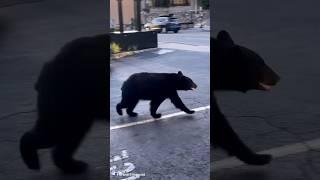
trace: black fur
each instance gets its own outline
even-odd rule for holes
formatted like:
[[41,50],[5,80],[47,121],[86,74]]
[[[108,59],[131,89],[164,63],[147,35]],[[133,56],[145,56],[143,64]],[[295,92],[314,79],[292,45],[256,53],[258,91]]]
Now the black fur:
[[[211,39],[211,49],[213,65],[213,90],[234,90],[244,92],[254,89],[259,90],[266,90],[271,86],[275,85],[279,80],[278,75],[270,68],[266,65],[261,57],[250,49],[237,45],[233,41],[230,36],[226,31],[221,31],[216,38]],[[230,154],[235,156],[246,163],[253,165],[263,165],[269,163],[272,158],[271,155],[254,153],[251,149],[244,144],[236,133],[232,128],[225,117],[220,110],[215,97],[213,97],[212,108],[213,120],[211,124],[211,144],[221,147]]]
[[74,40],[66,44],[52,60],[45,64],[41,72],[35,87],[38,94],[37,98],[38,118],[33,129],[25,133],[22,137],[20,143],[20,149],[23,160],[30,169],[40,170],[40,165],[37,152],[38,149],[49,148],[54,147],[52,155],[55,165],[66,173],[78,173],[84,171],[88,165],[84,162],[73,159],[73,155],[96,118],[107,118],[107,82],[106,73],[110,50],[108,46],[109,42],[109,35],[100,35],[92,37],[85,37]]
[[122,116],[122,109],[127,107],[127,114],[133,117],[138,115],[133,111],[139,100],[151,100],[150,105],[150,112],[153,118],[160,118],[162,114],[157,114],[156,112],[161,103],[166,99],[169,98],[176,107],[189,114],[195,113],[191,110],[190,110],[184,105],[182,101],[178,95],[177,90],[190,90],[198,86],[189,78],[185,76],[180,71],[177,73],[138,73],[131,75],[123,84],[122,89],[122,99],[120,103],[116,107],[118,114]]

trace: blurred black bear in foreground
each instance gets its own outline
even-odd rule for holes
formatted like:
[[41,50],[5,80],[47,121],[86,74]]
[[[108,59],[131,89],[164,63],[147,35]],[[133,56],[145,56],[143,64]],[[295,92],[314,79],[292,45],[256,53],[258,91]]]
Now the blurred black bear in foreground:
[[[259,90],[268,90],[279,81],[278,75],[264,63],[263,59],[257,54],[251,50],[235,44],[228,33],[225,31],[221,31],[216,38],[211,39],[212,46],[211,53],[213,53],[212,59],[213,61],[213,90],[234,90],[244,92],[254,89]],[[242,142],[230,125],[227,120],[221,112],[216,101],[215,97],[213,97],[213,120],[211,124],[211,144],[221,147],[231,155],[233,155],[248,164],[255,165],[263,165],[268,163],[272,160],[272,155],[262,154],[256,154]]]
[[100,35],[92,37],[85,37],[74,40],[64,46],[56,56],[52,60],[45,64],[41,72],[35,87],[38,94],[37,98],[38,118],[33,129],[25,133],[22,137],[20,143],[20,149],[23,160],[30,169],[40,169],[40,165],[37,150],[40,149],[53,147],[52,155],[55,165],[66,173],[78,173],[84,171],[87,167],[87,163],[73,159],[73,155],[96,118],[107,118],[107,66],[110,52],[109,45],[109,35]]
[[133,112],[133,111],[139,100],[151,100],[150,107],[150,112],[153,118],[160,118],[162,114],[157,114],[156,112],[161,103],[166,99],[169,98],[176,107],[189,114],[195,113],[191,110],[190,110],[184,105],[182,101],[178,95],[177,90],[191,90],[197,88],[197,85],[189,78],[183,75],[181,71],[177,73],[137,73],[130,76],[123,84],[122,89],[122,99],[120,103],[116,107],[118,114],[122,116],[122,109],[127,107],[127,114],[132,117],[137,116],[137,113]]

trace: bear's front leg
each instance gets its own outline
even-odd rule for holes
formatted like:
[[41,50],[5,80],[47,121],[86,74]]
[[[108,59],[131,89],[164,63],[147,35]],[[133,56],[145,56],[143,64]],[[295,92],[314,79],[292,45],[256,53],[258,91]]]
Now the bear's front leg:
[[174,94],[173,94],[169,97],[171,101],[175,106],[176,107],[180,109],[188,114],[193,114],[195,111],[188,109],[184,104],[178,95],[176,91]]
[[214,100],[213,110],[212,108],[214,118],[211,124],[210,123],[211,128],[210,139],[212,145],[216,145],[221,147],[225,150],[231,155],[235,156],[242,161],[248,164],[255,165],[263,165],[267,164],[271,161],[272,157],[271,155],[267,154],[259,154],[255,153],[248,147],[243,143],[239,137],[232,128],[225,117],[221,112],[216,102]]
[[157,114],[156,112],[161,103],[166,99],[164,98],[155,98],[157,99],[152,99],[150,103],[150,112],[152,117],[155,118],[160,118],[161,116],[161,114]]

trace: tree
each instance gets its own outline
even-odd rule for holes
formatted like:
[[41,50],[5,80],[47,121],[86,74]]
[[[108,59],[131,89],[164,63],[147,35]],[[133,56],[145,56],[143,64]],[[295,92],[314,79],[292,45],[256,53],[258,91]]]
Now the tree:
[[154,2],[154,6],[157,7],[169,7],[170,3],[170,0],[155,0]]
[[200,2],[202,7],[204,8],[202,9],[209,9],[209,0],[201,0]]

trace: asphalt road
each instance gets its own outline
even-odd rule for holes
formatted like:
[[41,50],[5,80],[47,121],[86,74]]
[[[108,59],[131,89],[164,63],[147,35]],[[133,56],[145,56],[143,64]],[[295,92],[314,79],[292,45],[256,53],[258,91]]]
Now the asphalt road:
[[[199,51],[199,47],[209,47],[209,33],[200,31],[186,32],[181,31],[181,33],[175,34],[159,34],[159,40],[160,48],[155,50],[144,52],[140,54],[128,57],[112,62],[110,105],[111,119],[111,136],[110,148],[111,158],[110,162],[111,170],[111,179],[122,179],[123,177],[116,175],[119,171],[133,173],[132,176],[140,177],[140,179],[170,179],[175,180],[208,179],[209,175],[210,162],[209,157],[210,153],[209,142],[209,111],[208,107],[210,100],[210,77],[209,79],[210,56],[209,51],[205,52]],[[120,102],[121,96],[120,88],[124,80],[132,74],[136,72],[177,72],[180,70],[187,76],[193,79],[198,86],[197,91],[192,91],[178,92],[182,100],[188,108],[203,108],[192,115],[178,114],[174,114],[180,112],[168,100],[163,103],[158,110],[161,114],[171,116],[154,122],[149,112],[149,102],[145,101],[138,104],[135,110],[140,115],[136,118],[131,118],[126,115],[120,116],[116,113],[115,108],[116,104]],[[133,127],[131,123],[135,123]]]
[[[212,35],[216,35],[218,31],[224,29],[230,32],[236,42],[251,48],[260,54],[266,61],[281,77],[280,83],[270,92],[261,92],[253,91],[246,94],[236,93],[220,93],[218,97],[223,110],[246,143],[256,151],[270,150],[278,157],[273,163],[265,167],[233,166],[226,166],[227,169],[218,169],[213,171],[212,176],[214,180],[233,179],[240,180],[261,179],[265,180],[274,179],[319,179],[319,153],[306,146],[304,151],[293,152],[298,147],[292,146],[286,149],[282,147],[296,143],[311,140],[318,140],[320,136],[320,100],[319,89],[320,75],[319,71],[320,65],[319,45],[320,41],[320,14],[318,9],[320,2],[313,0],[301,1],[295,0],[291,1],[287,0],[279,1],[274,0],[268,1],[254,1],[218,0],[212,3],[214,9],[212,19]],[[221,151],[213,151],[214,161],[213,166],[226,157]]]
[[91,166],[88,173],[73,177],[67,176],[63,176],[52,163],[49,151],[40,151],[41,161],[43,167],[40,172],[35,172],[30,170],[23,164],[18,150],[19,144],[19,139],[24,132],[32,127],[36,118],[36,114],[31,112],[35,107],[36,96],[34,88],[34,84],[41,68],[43,64],[54,56],[64,43],[72,39],[84,36],[105,33],[106,24],[105,15],[106,17],[105,1],[70,0],[66,1],[62,0],[20,0],[6,1],[0,2],[0,102],[0,179],[20,180],[55,179],[106,179],[109,171],[105,168],[106,161],[107,143],[106,138],[107,134],[106,127],[106,123],[102,121],[96,123],[91,132],[77,153],[77,158],[86,160]]

